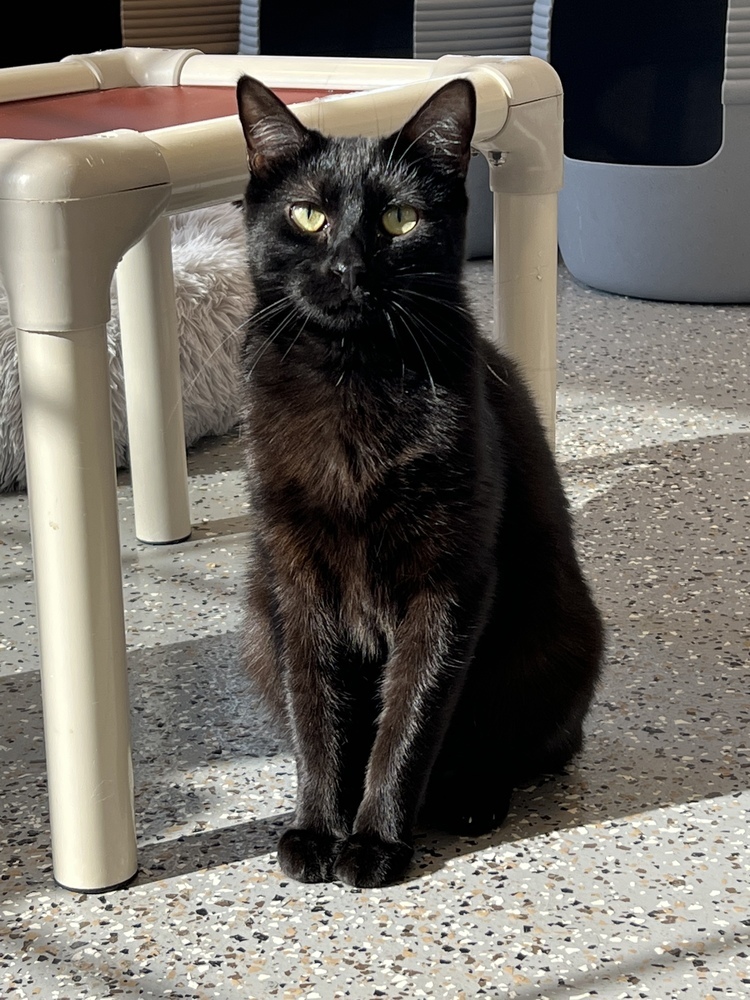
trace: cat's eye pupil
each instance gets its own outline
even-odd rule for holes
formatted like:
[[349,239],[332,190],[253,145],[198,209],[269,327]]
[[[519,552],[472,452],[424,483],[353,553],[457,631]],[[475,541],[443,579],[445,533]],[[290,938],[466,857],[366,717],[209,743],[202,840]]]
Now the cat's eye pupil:
[[410,232],[416,227],[419,217],[417,210],[409,205],[395,205],[388,208],[382,216],[382,224],[385,231],[392,236],[403,236]]
[[304,232],[315,233],[323,229],[327,221],[325,213],[316,204],[306,202],[293,204],[290,208],[290,217],[297,227]]

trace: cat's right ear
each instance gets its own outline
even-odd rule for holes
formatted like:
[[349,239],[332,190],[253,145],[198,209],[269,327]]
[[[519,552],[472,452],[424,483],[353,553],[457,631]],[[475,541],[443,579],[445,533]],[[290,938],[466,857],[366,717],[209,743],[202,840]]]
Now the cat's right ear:
[[263,177],[273,170],[276,163],[296,156],[310,134],[307,130],[276,95],[257,79],[243,74],[237,85],[237,100],[239,114],[246,140],[249,170],[254,176]]

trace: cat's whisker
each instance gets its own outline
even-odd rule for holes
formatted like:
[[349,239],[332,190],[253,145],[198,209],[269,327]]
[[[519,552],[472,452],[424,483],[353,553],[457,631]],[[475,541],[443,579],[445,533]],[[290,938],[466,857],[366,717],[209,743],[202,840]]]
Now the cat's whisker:
[[416,278],[428,278],[432,279],[432,283],[438,283],[442,282],[452,287],[455,286],[455,279],[451,281],[450,276],[438,271],[424,271],[416,270],[411,266],[401,266],[403,267],[394,268],[392,272],[394,276],[404,276]]
[[266,319],[285,308],[292,300],[291,295],[287,294],[263,308],[254,312],[251,317],[252,321],[256,322]]
[[410,326],[408,320],[412,318],[400,303],[394,301],[393,305],[400,310],[404,317],[404,328],[411,338],[421,357],[432,389],[433,395],[436,399],[437,396],[435,383],[425,355],[419,343],[418,339],[415,335]]
[[[398,338],[390,312],[386,310],[384,314],[390,329],[392,337],[397,346],[400,346]],[[402,353],[401,360],[402,373],[401,380],[401,386],[403,391],[405,379],[405,362]]]
[[443,350],[447,350],[458,360],[465,358],[465,352],[460,351],[456,342],[449,339],[432,323],[417,314],[411,314],[412,321],[423,335],[423,342],[426,348],[432,351],[438,361],[444,361],[439,345]]
[[282,364],[296,344],[303,333],[308,323],[307,317],[281,358]]
[[182,400],[188,395],[198,382],[208,365],[220,351],[248,326],[245,319],[242,323],[236,326],[228,332],[226,336],[212,349],[202,363],[201,368],[201,373],[196,375],[181,385],[181,399],[179,403],[175,404],[166,417],[166,423],[170,423],[177,411],[178,407],[182,407]]
[[[288,296],[282,300],[254,314],[248,322],[248,327],[255,335],[264,337],[263,341],[249,360],[251,374],[260,358],[271,344],[283,330],[293,315],[293,309],[287,304],[290,300]],[[270,333],[264,335],[262,331],[255,330],[261,318],[266,321],[280,315],[283,317]]]
[[446,331],[427,317],[413,310],[408,313],[413,323],[418,324],[425,335],[425,342],[440,361],[440,353],[435,344],[439,344],[456,358],[460,360],[465,359],[468,346],[464,341],[451,338],[447,335]]
[[507,386],[507,381],[500,376],[489,364],[486,364],[487,369],[496,380],[503,386]]
[[[451,281],[450,275],[445,274],[441,271],[417,271],[410,267],[402,267],[393,269],[393,274],[399,279],[403,277],[419,279],[427,279],[424,283],[430,286],[437,285],[443,285],[453,291],[456,287],[456,281],[454,277]],[[406,286],[411,289],[411,284]],[[414,291],[419,290],[415,288]]]
[[416,277],[428,277],[441,279],[452,287],[456,284],[455,277],[442,271],[433,271],[417,270],[410,264],[392,269],[394,274],[404,274]]
[[265,338],[263,342],[248,361],[248,369],[245,376],[248,377],[254,373],[257,364],[280,333],[283,331],[284,325],[288,319],[287,316],[279,326],[275,328],[273,332]]
[[[250,360],[250,366],[246,376],[249,378],[253,374],[259,362],[278,337],[290,326],[296,315],[294,309],[290,308],[287,313],[281,320],[271,333],[267,337],[264,343]],[[299,336],[300,330],[297,336]]]
[[426,336],[426,346],[428,346],[434,351],[435,349],[433,341],[436,341],[442,345],[448,347],[454,346],[453,341],[447,336],[445,332],[423,315],[418,312],[412,310],[410,313],[411,320]]
[[265,348],[276,341],[280,335],[287,330],[294,320],[298,317],[294,310],[290,308],[285,313],[274,328],[266,335],[266,344],[260,349],[265,351]]
[[[394,274],[393,286],[401,290],[410,292],[461,311],[465,316],[473,318],[473,313],[470,307],[465,304],[462,299],[457,299],[455,295],[456,283],[451,281],[443,275],[408,271]],[[449,294],[450,298],[444,298],[442,294],[445,289]]]
[[463,317],[471,318],[472,314],[470,310],[449,300],[417,291],[413,289],[397,289],[394,294],[419,298],[449,310]]

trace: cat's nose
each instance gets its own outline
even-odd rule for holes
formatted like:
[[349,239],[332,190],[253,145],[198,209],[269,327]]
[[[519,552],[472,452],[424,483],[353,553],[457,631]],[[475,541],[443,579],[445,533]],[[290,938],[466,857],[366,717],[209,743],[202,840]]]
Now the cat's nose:
[[363,257],[363,248],[358,238],[351,234],[342,238],[334,245],[330,265],[332,271],[339,279],[344,289],[351,294],[356,289],[362,286],[365,272],[365,265]]
[[343,286],[350,292],[352,292],[363,283],[364,265],[362,261],[358,260],[338,260],[333,263],[332,268],[333,272],[338,276],[341,281]]

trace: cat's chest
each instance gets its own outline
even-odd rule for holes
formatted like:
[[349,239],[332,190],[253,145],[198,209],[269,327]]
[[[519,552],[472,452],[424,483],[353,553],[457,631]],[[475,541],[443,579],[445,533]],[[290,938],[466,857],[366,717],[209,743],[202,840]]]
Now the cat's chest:
[[257,474],[266,480],[293,484],[290,489],[327,507],[355,511],[377,492],[386,489],[399,478],[398,474],[421,457],[446,447],[450,434],[445,413],[447,401],[427,400],[405,390],[378,387],[378,392],[364,385],[309,381],[303,385],[289,384],[258,392],[250,410],[249,431]]

